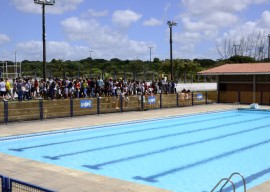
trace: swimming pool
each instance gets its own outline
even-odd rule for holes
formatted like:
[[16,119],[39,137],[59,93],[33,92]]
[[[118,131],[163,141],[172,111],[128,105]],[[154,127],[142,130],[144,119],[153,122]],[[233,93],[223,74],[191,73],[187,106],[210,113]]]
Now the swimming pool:
[[[78,129],[69,130],[16,137],[0,138],[0,152],[12,155],[89,172],[153,186],[179,192],[197,192],[210,191],[221,178],[228,177],[231,173],[236,171],[241,173],[245,176],[248,189],[270,179],[270,158],[268,154],[270,143],[270,113],[266,111],[250,111],[246,110],[240,111],[233,110],[212,113],[173,117],[130,122],[121,124],[114,124]],[[241,181],[240,178],[236,178],[235,182]]]

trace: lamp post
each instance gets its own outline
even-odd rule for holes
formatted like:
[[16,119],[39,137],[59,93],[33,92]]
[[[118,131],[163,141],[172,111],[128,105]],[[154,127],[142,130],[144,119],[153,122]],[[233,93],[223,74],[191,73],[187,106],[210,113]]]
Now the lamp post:
[[34,0],[35,5],[36,4],[38,4],[42,5],[42,33],[43,49],[43,78],[46,82],[46,38],[45,21],[45,6],[48,5],[53,5],[55,4],[55,0]]
[[173,82],[173,71],[172,56],[172,27],[177,25],[177,23],[173,21],[167,21],[167,23],[170,29],[170,60],[171,74],[171,79]]
[[151,51],[153,47],[149,47],[150,51],[150,71],[152,71],[152,80],[153,82],[154,75],[153,68],[152,68],[151,55]]
[[270,34],[268,34],[268,42],[269,40],[268,47],[268,62],[270,62]]
[[89,51],[90,55],[90,79],[92,77],[91,66],[91,62],[92,58],[91,57],[91,53],[94,51],[91,50]]
[[14,68],[15,75],[15,78],[19,77],[18,76],[17,69],[17,53],[15,49],[15,64],[14,62],[15,66],[15,70]]

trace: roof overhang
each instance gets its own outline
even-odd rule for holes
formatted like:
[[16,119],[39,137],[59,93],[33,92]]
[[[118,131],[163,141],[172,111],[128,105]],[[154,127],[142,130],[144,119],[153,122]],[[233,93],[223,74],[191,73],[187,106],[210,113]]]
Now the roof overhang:
[[270,72],[264,73],[266,72],[262,73],[248,73],[244,72],[246,73],[198,73],[198,75],[209,76],[214,76],[229,75],[270,75]]

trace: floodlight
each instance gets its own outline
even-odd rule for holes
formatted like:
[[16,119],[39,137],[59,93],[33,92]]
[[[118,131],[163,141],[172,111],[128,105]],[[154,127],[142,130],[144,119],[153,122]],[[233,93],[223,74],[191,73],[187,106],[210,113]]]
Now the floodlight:
[[177,22],[171,21],[167,21],[167,25],[168,23],[169,27],[176,26],[177,24]]
[[34,3],[39,4],[50,5],[54,5],[55,4],[55,0],[34,0]]

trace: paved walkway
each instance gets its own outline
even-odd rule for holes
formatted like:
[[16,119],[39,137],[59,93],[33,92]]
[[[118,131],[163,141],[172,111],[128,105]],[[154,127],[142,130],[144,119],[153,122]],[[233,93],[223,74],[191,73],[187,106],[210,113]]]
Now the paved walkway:
[[[102,176],[75,170],[62,167],[16,157],[3,154],[0,153],[0,174],[27,182],[61,192],[72,192],[77,191],[84,192],[165,192],[167,191],[153,187]],[[222,104],[214,104],[210,105],[203,105],[191,107],[178,108],[174,108],[158,110],[140,111],[120,113],[101,114],[101,115],[82,116],[71,118],[48,119],[43,121],[33,121],[9,123],[8,125],[0,124],[0,137],[48,131],[79,127],[105,124],[106,123],[113,123],[133,120],[144,119],[159,117],[163,117],[175,115],[181,115],[202,112],[206,112],[234,108],[231,104],[226,105]],[[269,181],[248,191],[251,192],[263,192],[270,191],[270,181]]]

